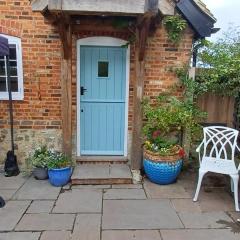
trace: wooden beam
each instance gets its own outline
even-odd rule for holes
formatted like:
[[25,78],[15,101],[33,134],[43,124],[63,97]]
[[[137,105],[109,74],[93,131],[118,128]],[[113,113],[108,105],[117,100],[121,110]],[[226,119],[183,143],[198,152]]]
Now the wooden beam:
[[35,11],[42,12],[46,10],[48,6],[48,0],[33,0],[31,1],[32,11]]
[[168,0],[160,0],[158,4],[158,8],[162,15],[167,15],[171,16],[175,14],[175,3],[171,2]]
[[45,19],[51,23],[51,24],[55,25],[56,24],[58,20],[57,16],[51,13],[51,11],[50,13],[48,9],[47,9],[43,12],[42,13]]
[[49,0],[49,4],[48,7],[50,11],[58,11],[79,12],[100,12],[105,15],[105,14],[110,13],[121,13],[125,15],[130,14],[136,15],[137,14],[144,14],[145,0],[138,0],[136,5],[136,0],[102,0],[63,0],[65,1],[59,0]]
[[141,36],[139,29],[137,29],[136,32],[137,40],[136,38],[135,60],[135,77],[133,85],[134,89],[133,100],[133,126],[132,139],[131,160],[131,169],[134,170],[140,170],[142,167],[142,142],[143,144],[142,135],[142,125],[143,127],[142,120],[143,116],[142,111],[142,107],[141,105],[143,97],[144,91],[145,68],[145,64],[144,59],[140,61],[139,57],[140,53],[140,34]]
[[158,12],[158,8],[159,0],[145,0],[145,12],[149,12],[153,14],[157,14]]
[[71,156],[72,152],[72,39],[72,34],[71,25],[69,24],[67,28],[64,30],[66,30],[64,40],[65,38],[68,43],[68,54],[66,54],[66,49],[64,44],[62,44],[62,51],[61,72],[61,82],[62,100],[61,104],[62,120],[63,142],[63,150],[67,155]]
[[[71,52],[71,50],[70,52],[71,47],[72,31],[70,19],[71,18],[67,15],[61,14],[57,21],[57,23],[58,29],[62,45],[63,49],[63,55],[64,59],[68,59]],[[71,34],[69,35],[68,33],[70,30],[71,28]]]
[[143,61],[145,54],[146,45],[148,36],[149,35],[149,31],[151,20],[152,19],[148,18],[144,21],[144,24],[140,27],[139,32],[139,61]]
[[139,18],[136,30],[136,38],[135,47],[136,45],[135,54],[135,66],[136,70],[135,75],[135,79],[133,85],[134,90],[133,99],[133,124],[132,141],[131,164],[131,169],[136,170],[140,170],[142,167],[142,157],[143,151],[142,146],[143,142],[142,135],[143,120],[142,103],[144,92],[145,68],[145,60],[144,62],[147,39],[149,35],[149,31],[151,23],[154,19],[158,12],[156,9],[158,5],[158,1],[146,1],[146,12],[143,16]]
[[62,10],[62,0],[48,0],[48,8],[51,12],[52,11],[58,12]]

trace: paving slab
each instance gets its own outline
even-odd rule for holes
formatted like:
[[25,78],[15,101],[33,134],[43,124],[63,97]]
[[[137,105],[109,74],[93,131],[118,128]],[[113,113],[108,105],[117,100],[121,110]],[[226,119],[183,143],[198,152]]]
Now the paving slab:
[[25,177],[21,174],[20,174],[17,176],[9,177],[5,177],[3,173],[0,173],[0,189],[17,189],[21,187],[25,182],[28,178],[29,177]]
[[71,240],[78,240],[82,239],[91,240],[100,240],[100,236],[101,220],[101,214],[79,214],[76,219]]
[[32,178],[31,178],[18,190],[13,198],[17,200],[56,200],[58,196],[61,189],[60,187],[54,187],[46,180],[36,180]]
[[111,188],[116,189],[141,189],[143,188],[142,184],[115,184],[111,186],[113,187]]
[[40,240],[70,240],[71,238],[71,232],[69,231],[46,231],[42,233]]
[[188,198],[192,198],[192,197],[184,188],[184,187],[178,184],[165,185],[161,185],[155,184],[149,181],[150,180],[145,180],[144,183],[144,188],[147,194],[148,198],[159,199],[169,199],[173,198],[174,199],[178,198],[183,199]]
[[67,230],[71,230],[73,226],[75,215],[73,214],[48,214],[42,213],[40,214],[25,214],[21,220],[18,224],[16,228],[17,231],[45,231],[50,230],[48,231]]
[[200,193],[199,198],[198,198],[201,210],[205,212],[222,211],[233,211],[235,210],[234,199],[230,196],[228,192],[227,192],[223,189],[211,189],[211,192],[205,192],[203,189]]
[[202,239],[211,240],[238,240],[240,239],[240,235],[238,232],[237,234],[233,233],[230,229],[204,229],[198,230],[200,229],[196,229],[194,230],[161,230],[161,235],[163,240],[204,240]]
[[37,232],[31,233],[33,232],[10,232],[6,233],[0,233],[0,240],[38,240],[40,236],[40,231],[39,233]]
[[225,226],[219,223],[218,222],[218,221],[222,221],[230,223],[233,223],[232,219],[225,213],[223,212],[199,213],[181,212],[183,213],[179,213],[179,217],[180,217],[183,223],[186,228],[224,228]]
[[0,231],[9,231],[13,230],[18,222],[21,218],[24,213],[30,204],[30,201],[8,201],[4,208],[1,208],[0,211]]
[[60,194],[55,206],[53,210],[54,213],[97,213],[101,212],[102,206],[102,191],[97,189],[73,189],[72,191],[68,191],[61,194]]
[[54,201],[50,200],[52,201],[46,200],[34,200],[31,204],[27,211],[27,213],[50,213],[53,207],[54,203]]
[[107,189],[109,190],[105,190],[104,197],[104,199],[146,199],[146,197],[145,193],[143,189]]
[[18,189],[0,189],[0,196],[6,201],[10,200],[13,196],[17,190]]
[[132,231],[120,230],[122,231],[115,230],[111,230],[113,231],[103,231],[102,234],[102,240],[142,240],[161,240],[160,234],[159,231],[153,230],[139,230],[135,231],[131,230]]
[[240,217],[240,213],[235,211],[231,212],[227,212],[227,213],[233,220],[239,224],[240,227],[240,222],[239,221]]
[[177,212],[201,212],[201,208],[200,207],[199,202],[193,202],[192,199],[171,199],[171,202],[174,208]]
[[134,230],[149,229],[159,229],[164,228],[168,229],[175,228],[184,228],[176,213],[168,200],[163,200],[149,199],[147,200],[104,200],[103,207],[102,228],[107,230],[118,229]]

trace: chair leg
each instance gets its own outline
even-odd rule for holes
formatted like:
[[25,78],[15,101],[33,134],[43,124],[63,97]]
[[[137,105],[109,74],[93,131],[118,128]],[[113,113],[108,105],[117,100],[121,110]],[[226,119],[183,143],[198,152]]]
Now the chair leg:
[[204,176],[206,173],[206,172],[199,171],[199,174],[197,186],[194,198],[193,199],[194,202],[197,201],[199,193],[201,186],[202,180]]
[[231,180],[233,181],[234,197],[235,205],[235,209],[236,211],[240,211],[239,207],[238,196],[238,187],[239,175],[231,175]]
[[234,184],[232,178],[230,178],[231,186],[231,192],[234,193]]

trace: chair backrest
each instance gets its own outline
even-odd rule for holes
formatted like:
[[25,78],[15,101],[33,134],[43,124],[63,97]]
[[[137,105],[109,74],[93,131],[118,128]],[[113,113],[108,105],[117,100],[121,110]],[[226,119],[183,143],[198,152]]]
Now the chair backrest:
[[226,160],[230,160],[234,161],[235,150],[236,148],[237,143],[238,131],[234,129],[226,127],[218,126],[212,126],[210,127],[205,127],[203,128],[204,136],[203,145],[204,143],[204,148],[203,157],[208,157],[220,160],[221,159]]

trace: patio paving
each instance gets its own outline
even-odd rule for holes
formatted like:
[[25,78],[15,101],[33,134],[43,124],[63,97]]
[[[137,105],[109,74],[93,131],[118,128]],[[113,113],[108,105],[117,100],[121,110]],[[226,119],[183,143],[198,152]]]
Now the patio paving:
[[108,200],[104,201],[103,206],[103,211],[102,228],[105,229],[158,229],[165,228],[163,229],[176,228],[183,228],[182,224],[176,213],[171,206],[169,200],[153,200],[147,199],[149,200]]
[[228,191],[223,188],[212,188],[211,183],[208,183],[208,189],[202,188],[198,202],[192,202],[192,198],[195,188],[195,174],[180,175],[180,180],[174,184],[166,186],[160,186],[152,183],[145,179],[143,184],[109,185],[88,185],[68,186],[61,189],[51,186],[47,181],[38,181],[32,178],[26,178],[22,176],[6,178],[0,172],[0,194],[6,199],[6,206],[0,210],[0,240],[50,240],[54,239],[63,240],[78,240],[82,239],[93,240],[198,240],[206,239],[217,240],[233,240],[240,239],[240,225],[237,221],[240,217],[240,213],[234,212],[234,202]]
[[70,191],[67,191],[61,194],[56,202],[56,205],[53,210],[54,213],[99,213],[101,212],[102,204],[102,191],[94,189],[74,189]]
[[15,200],[56,200],[60,192],[61,188],[59,187],[55,187],[53,188],[48,181],[40,180],[35,180],[34,178],[30,178],[29,180],[25,182],[25,183],[16,193],[14,197]]

